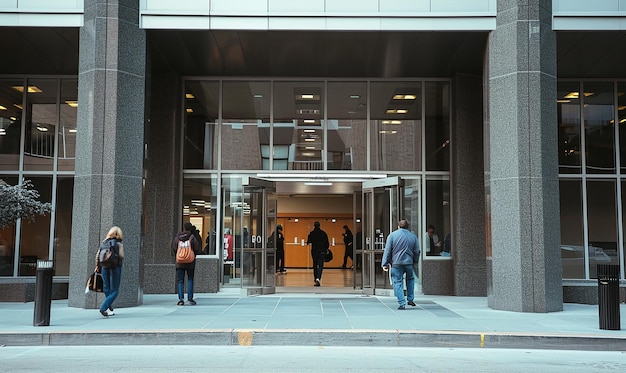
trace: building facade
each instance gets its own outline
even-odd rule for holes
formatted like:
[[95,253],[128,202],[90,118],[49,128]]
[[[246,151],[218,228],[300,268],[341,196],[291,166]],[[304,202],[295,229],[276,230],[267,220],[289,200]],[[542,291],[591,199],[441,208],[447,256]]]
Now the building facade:
[[[361,233],[362,250],[374,249],[379,228],[383,237],[393,227],[378,216],[410,218],[424,248],[419,274],[423,294],[486,296],[494,309],[533,312],[561,311],[563,302],[594,302],[597,264],[618,264],[624,281],[624,168],[626,148],[621,130],[626,120],[626,75],[622,62],[626,49],[626,1],[376,0],[252,1],[193,0],[178,3],[156,0],[80,0],[54,1],[0,0],[0,35],[8,42],[0,66],[0,178],[13,185],[30,179],[54,211],[31,222],[21,221],[0,232],[0,283],[9,298],[29,299],[37,259],[55,259],[56,289],[76,307],[95,307],[96,296],[84,294],[84,283],[102,235],[114,224],[123,227],[127,249],[119,306],[141,305],[143,293],[173,293],[174,281],[170,241],[184,220],[196,223],[206,244],[207,291],[247,281],[243,273],[249,235],[263,239],[271,225],[255,220],[254,200],[247,198],[251,178],[273,183],[274,218],[286,225],[303,216],[341,218]],[[231,232],[243,258],[232,258],[233,276],[226,275],[225,231]],[[433,224],[443,243],[448,236],[450,249],[435,249],[424,233]],[[399,189],[374,189],[369,203],[368,185],[383,185],[383,179],[401,180]],[[354,275],[353,288],[366,288],[366,276]],[[294,249],[301,240],[290,236]]]

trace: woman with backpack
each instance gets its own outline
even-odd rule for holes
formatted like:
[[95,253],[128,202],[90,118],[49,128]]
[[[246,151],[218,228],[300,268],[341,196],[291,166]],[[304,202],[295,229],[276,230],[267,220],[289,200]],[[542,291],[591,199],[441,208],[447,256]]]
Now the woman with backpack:
[[119,227],[113,226],[109,231],[106,237],[96,255],[96,266],[100,269],[103,280],[103,291],[106,297],[99,310],[102,316],[106,317],[114,315],[114,310],[112,305],[119,293],[122,265],[124,254],[123,246],[122,242],[123,238],[123,233]]

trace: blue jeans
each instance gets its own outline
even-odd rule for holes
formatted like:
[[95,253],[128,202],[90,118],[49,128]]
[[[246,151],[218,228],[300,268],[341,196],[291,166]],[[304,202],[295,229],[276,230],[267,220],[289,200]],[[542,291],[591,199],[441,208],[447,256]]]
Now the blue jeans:
[[100,311],[103,312],[113,305],[112,304],[118,296],[120,284],[122,267],[120,266],[106,268],[108,267],[102,267],[101,272],[103,280],[103,291],[106,296],[106,298],[100,307]]
[[185,272],[187,275],[187,284],[188,300],[193,300],[194,274],[196,268],[176,268],[177,281],[178,293],[178,297],[180,301],[184,300],[184,282]]
[[404,265],[393,265],[391,269],[391,276],[393,284],[394,289],[394,293],[398,300],[399,306],[405,306],[407,301],[405,298],[403,286],[403,277],[406,273],[407,297],[409,302],[414,300],[414,276],[413,265],[409,264]]

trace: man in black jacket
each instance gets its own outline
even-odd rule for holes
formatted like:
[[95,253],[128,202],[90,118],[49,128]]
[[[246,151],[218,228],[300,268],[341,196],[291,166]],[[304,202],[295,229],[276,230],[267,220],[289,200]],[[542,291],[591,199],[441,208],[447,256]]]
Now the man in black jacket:
[[313,261],[315,286],[320,286],[320,282],[324,265],[326,253],[329,247],[329,241],[326,232],[320,229],[320,224],[317,220],[314,224],[314,230],[309,233],[307,243],[311,245],[311,253]]
[[[176,271],[178,295],[179,300],[177,304],[180,306],[184,306],[184,282],[185,272],[187,275],[187,292],[188,302],[192,305],[196,305],[196,302],[193,298],[194,277],[195,267],[195,256],[193,261],[189,263],[176,263]],[[179,242],[187,243],[188,242],[196,256],[200,254],[201,250],[201,242],[194,237],[194,229],[191,223],[188,222],[184,224],[184,231],[177,234],[172,241],[172,254],[176,257],[178,249]]]

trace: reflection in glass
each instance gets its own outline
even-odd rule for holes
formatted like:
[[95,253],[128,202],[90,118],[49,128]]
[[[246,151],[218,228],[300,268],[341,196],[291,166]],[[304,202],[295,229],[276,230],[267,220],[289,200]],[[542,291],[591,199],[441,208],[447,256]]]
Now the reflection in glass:
[[74,176],[63,176],[59,175],[57,181],[57,195],[55,213],[55,230],[53,250],[54,258],[55,275],[60,276],[69,276],[70,255],[71,247],[72,211],[73,203]]
[[559,155],[559,173],[581,173],[581,156],[580,151],[581,147],[580,130],[580,102],[579,98],[580,92],[579,82],[560,82],[557,88],[557,98]]
[[426,170],[446,171],[450,170],[450,91],[448,82],[425,82],[425,139],[426,165]]
[[584,92],[583,95],[586,143],[586,164],[587,172],[592,173],[615,173],[615,154],[614,99],[613,83],[584,83],[583,88]]
[[223,82],[223,107],[222,138],[222,169],[229,170],[250,170],[269,169],[270,157],[270,82]]
[[367,170],[367,86],[366,82],[328,82],[328,129],[327,133],[328,139],[328,170]]
[[14,87],[22,87],[23,92],[24,79],[18,79],[16,80],[0,80],[0,170],[19,170],[19,161],[21,134],[22,104],[23,93],[18,90]]
[[563,274],[563,278],[568,279],[581,279],[585,278],[585,261],[584,250],[582,196],[582,185],[580,180],[561,180],[559,184],[560,190],[560,220],[561,242],[561,257]]
[[618,116],[620,143],[620,167],[622,172],[626,171],[626,83],[620,82],[618,85],[617,93],[618,103]]
[[399,170],[410,171],[421,170],[422,97],[421,82],[372,82],[370,90],[371,94],[370,106],[371,114],[371,170],[379,170],[394,171]]
[[[57,120],[57,95],[58,79],[35,79],[33,80],[28,80],[27,93],[27,110],[26,137],[24,145],[24,170],[51,171],[53,167],[55,148],[55,136]],[[20,85],[19,89],[24,90]]]
[[217,169],[217,145],[219,140],[217,136],[216,125],[218,119],[219,109],[219,83],[216,81],[187,81],[185,89],[185,103],[184,140],[183,167],[186,169]]
[[[14,272],[14,257],[16,240],[15,229],[15,224],[10,225],[10,226],[0,230],[0,276],[13,276]],[[9,176],[0,176],[1,179],[10,185],[16,185],[18,181],[17,177]]]
[[219,240],[222,244],[218,244],[218,248],[222,249],[218,254],[224,260],[223,278],[225,286],[233,285],[236,286],[241,286],[241,261],[243,248],[249,247],[250,241],[248,226],[243,227],[243,214],[244,210],[249,210],[249,205],[244,205],[243,196],[242,176],[232,175],[225,175],[222,179],[222,204],[223,222],[222,233]]
[[427,226],[431,225],[435,227],[432,242],[427,232],[424,232],[422,242],[424,243],[422,253],[426,256],[449,256],[446,254],[442,254],[444,251],[444,243],[447,236],[451,232],[450,213],[450,181],[446,178],[426,180],[426,195],[428,196],[426,200],[426,220],[425,222]]
[[587,204],[588,234],[589,274],[590,278],[596,278],[597,270],[597,264],[619,264],[618,256],[617,235],[616,184],[614,180],[594,180],[587,182]]
[[63,171],[73,171],[75,162],[76,132],[78,101],[78,81],[75,79],[63,79],[61,83],[60,118],[60,122],[58,134],[59,138],[58,143],[58,170]]
[[[36,271],[36,265],[37,259],[49,259],[50,227],[51,218],[49,213],[36,216],[34,220],[28,220],[22,219],[20,245],[19,276],[34,276]],[[32,181],[34,189],[38,191],[40,195],[39,201],[44,202],[51,202],[52,198],[52,176],[46,176],[44,177],[27,177]]]
[[324,116],[324,82],[276,82],[274,86],[274,170],[323,170],[324,134],[323,120]]
[[199,230],[202,241],[203,252],[210,255],[215,255],[219,253],[217,249],[221,244],[221,234],[218,234],[217,223],[217,210],[218,206],[217,195],[217,177],[214,175],[207,176],[193,175],[185,175],[183,182],[183,221],[192,223]]

